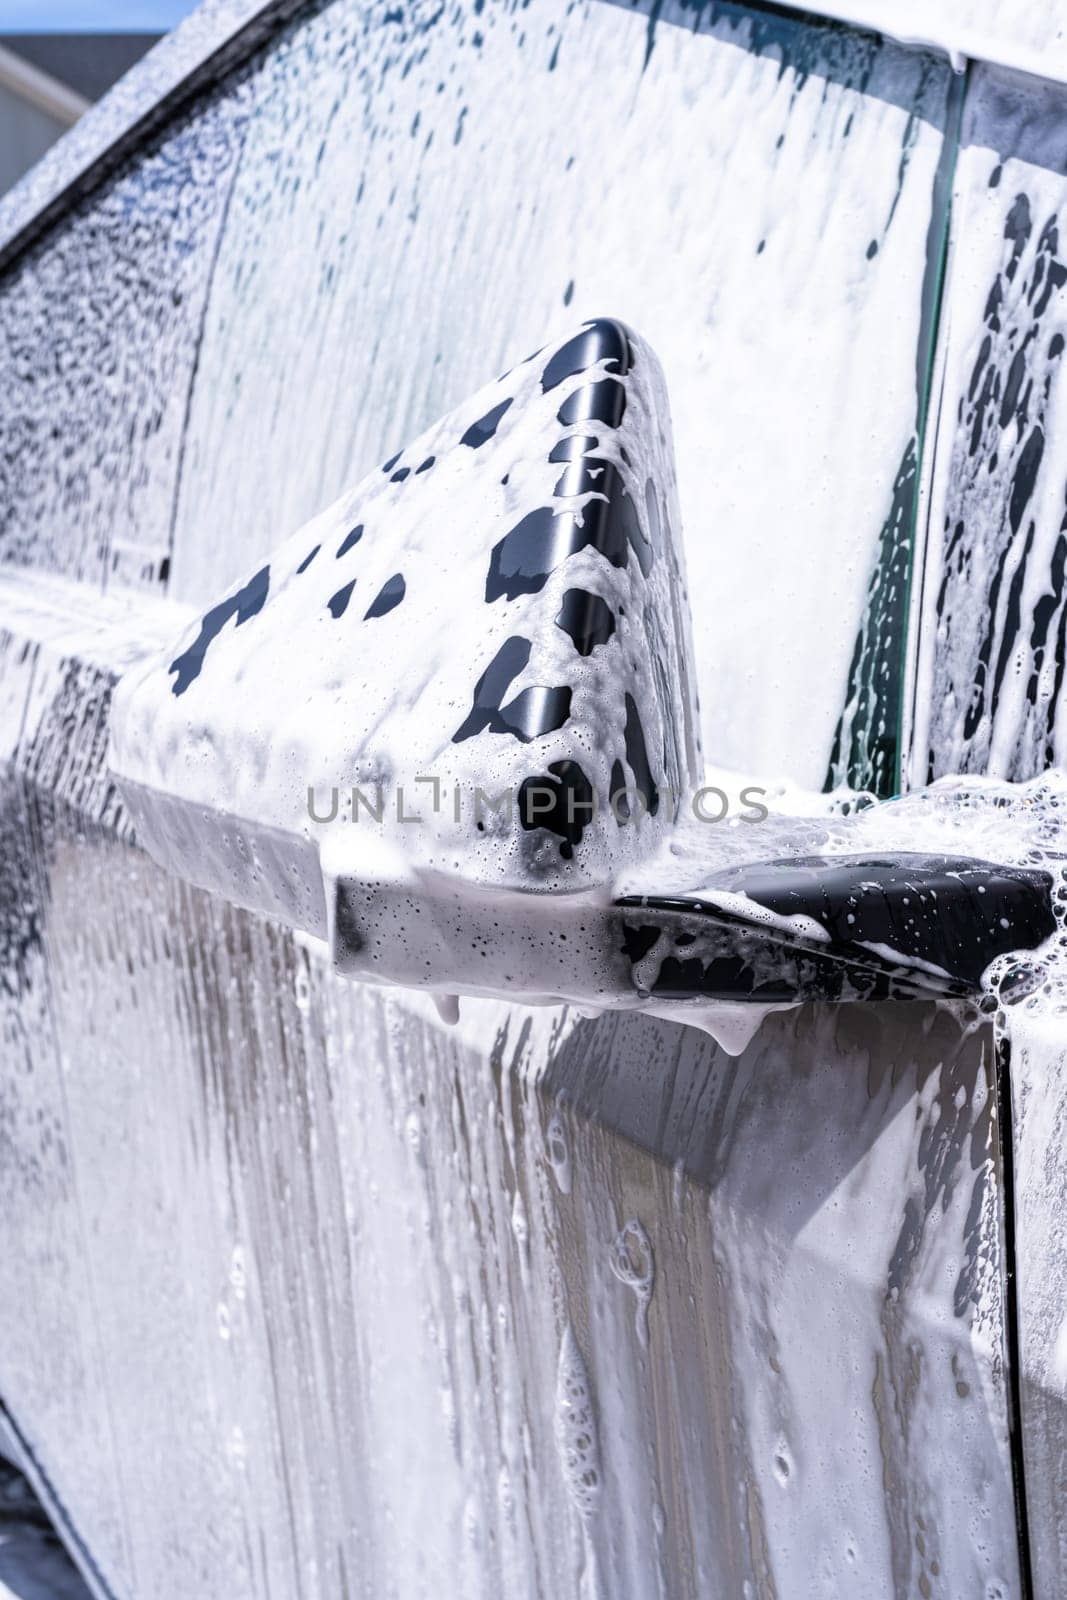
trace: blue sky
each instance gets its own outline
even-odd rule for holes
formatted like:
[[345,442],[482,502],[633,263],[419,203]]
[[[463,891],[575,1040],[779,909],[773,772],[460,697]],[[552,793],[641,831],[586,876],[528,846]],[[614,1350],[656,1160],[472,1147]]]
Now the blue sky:
[[148,30],[161,31],[172,27],[195,7],[196,0],[0,0],[0,33],[18,31],[41,32],[57,30],[82,32],[99,30],[130,31]]

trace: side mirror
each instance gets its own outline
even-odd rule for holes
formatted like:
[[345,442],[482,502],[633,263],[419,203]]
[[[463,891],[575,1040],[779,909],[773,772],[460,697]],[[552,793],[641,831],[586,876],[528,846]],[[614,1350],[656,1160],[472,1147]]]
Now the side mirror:
[[643,883],[672,846],[682,801],[702,781],[693,657],[665,380],[652,349],[619,322],[603,319],[531,357],[442,420],[286,543],[208,611],[161,657],[123,678],[114,701],[110,759],[143,845],[168,869],[236,902],[330,940],[337,966],[356,977],[441,990],[628,1006],[708,999],[764,1002],[974,993],[985,965],[1004,950],[1036,945],[1053,930],[1049,875],[941,857],[778,859],[719,870],[712,839],[685,892],[628,894],[621,887],[639,868]]

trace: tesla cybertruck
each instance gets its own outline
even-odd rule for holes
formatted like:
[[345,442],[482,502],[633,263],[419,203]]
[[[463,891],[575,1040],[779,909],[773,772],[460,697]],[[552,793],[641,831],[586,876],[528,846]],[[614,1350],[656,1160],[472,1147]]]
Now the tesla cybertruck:
[[1063,1199],[1067,466],[1061,369],[1067,332],[1067,42],[1054,8],[950,0],[933,25],[904,0],[793,7],[483,1],[453,7],[214,0],[169,35],[0,204],[0,828],[0,1218],[0,1444],[33,1485],[94,1597],[715,1600],[858,1596],[1057,1597],[1067,1590]]

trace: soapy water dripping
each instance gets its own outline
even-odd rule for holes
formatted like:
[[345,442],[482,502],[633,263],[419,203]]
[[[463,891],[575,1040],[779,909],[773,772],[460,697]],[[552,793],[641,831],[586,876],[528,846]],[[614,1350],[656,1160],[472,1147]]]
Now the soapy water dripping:
[[570,1195],[572,1179],[569,1142],[564,1121],[560,1113],[556,1110],[550,1119],[546,1133],[546,1147],[548,1159],[560,1192],[564,1195]]
[[555,1432],[562,1470],[568,1493],[584,1524],[588,1525],[596,1512],[601,1490],[601,1470],[596,1417],[587,1369],[572,1328],[568,1323],[562,1338],[557,1371],[556,1422]]
[[631,1219],[625,1223],[616,1236],[611,1247],[610,1266],[617,1279],[633,1291],[637,1304],[635,1323],[638,1340],[642,1349],[648,1349],[648,1314],[654,1285],[655,1267],[653,1247],[646,1229],[638,1219]]
[[602,1470],[595,1404],[587,1368],[572,1327],[568,1322],[563,1332],[557,1370],[555,1436],[562,1474],[568,1495],[580,1519],[583,1533],[584,1563],[578,1592],[587,1600],[596,1600],[599,1590],[592,1526],[599,1506],[602,1486]]

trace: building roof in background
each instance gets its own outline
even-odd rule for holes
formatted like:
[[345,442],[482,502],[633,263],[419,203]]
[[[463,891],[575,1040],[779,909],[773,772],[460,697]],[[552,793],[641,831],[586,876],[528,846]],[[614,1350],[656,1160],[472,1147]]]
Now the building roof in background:
[[161,35],[154,32],[131,33],[22,33],[0,34],[0,47],[18,56],[90,101],[97,100],[158,41]]

